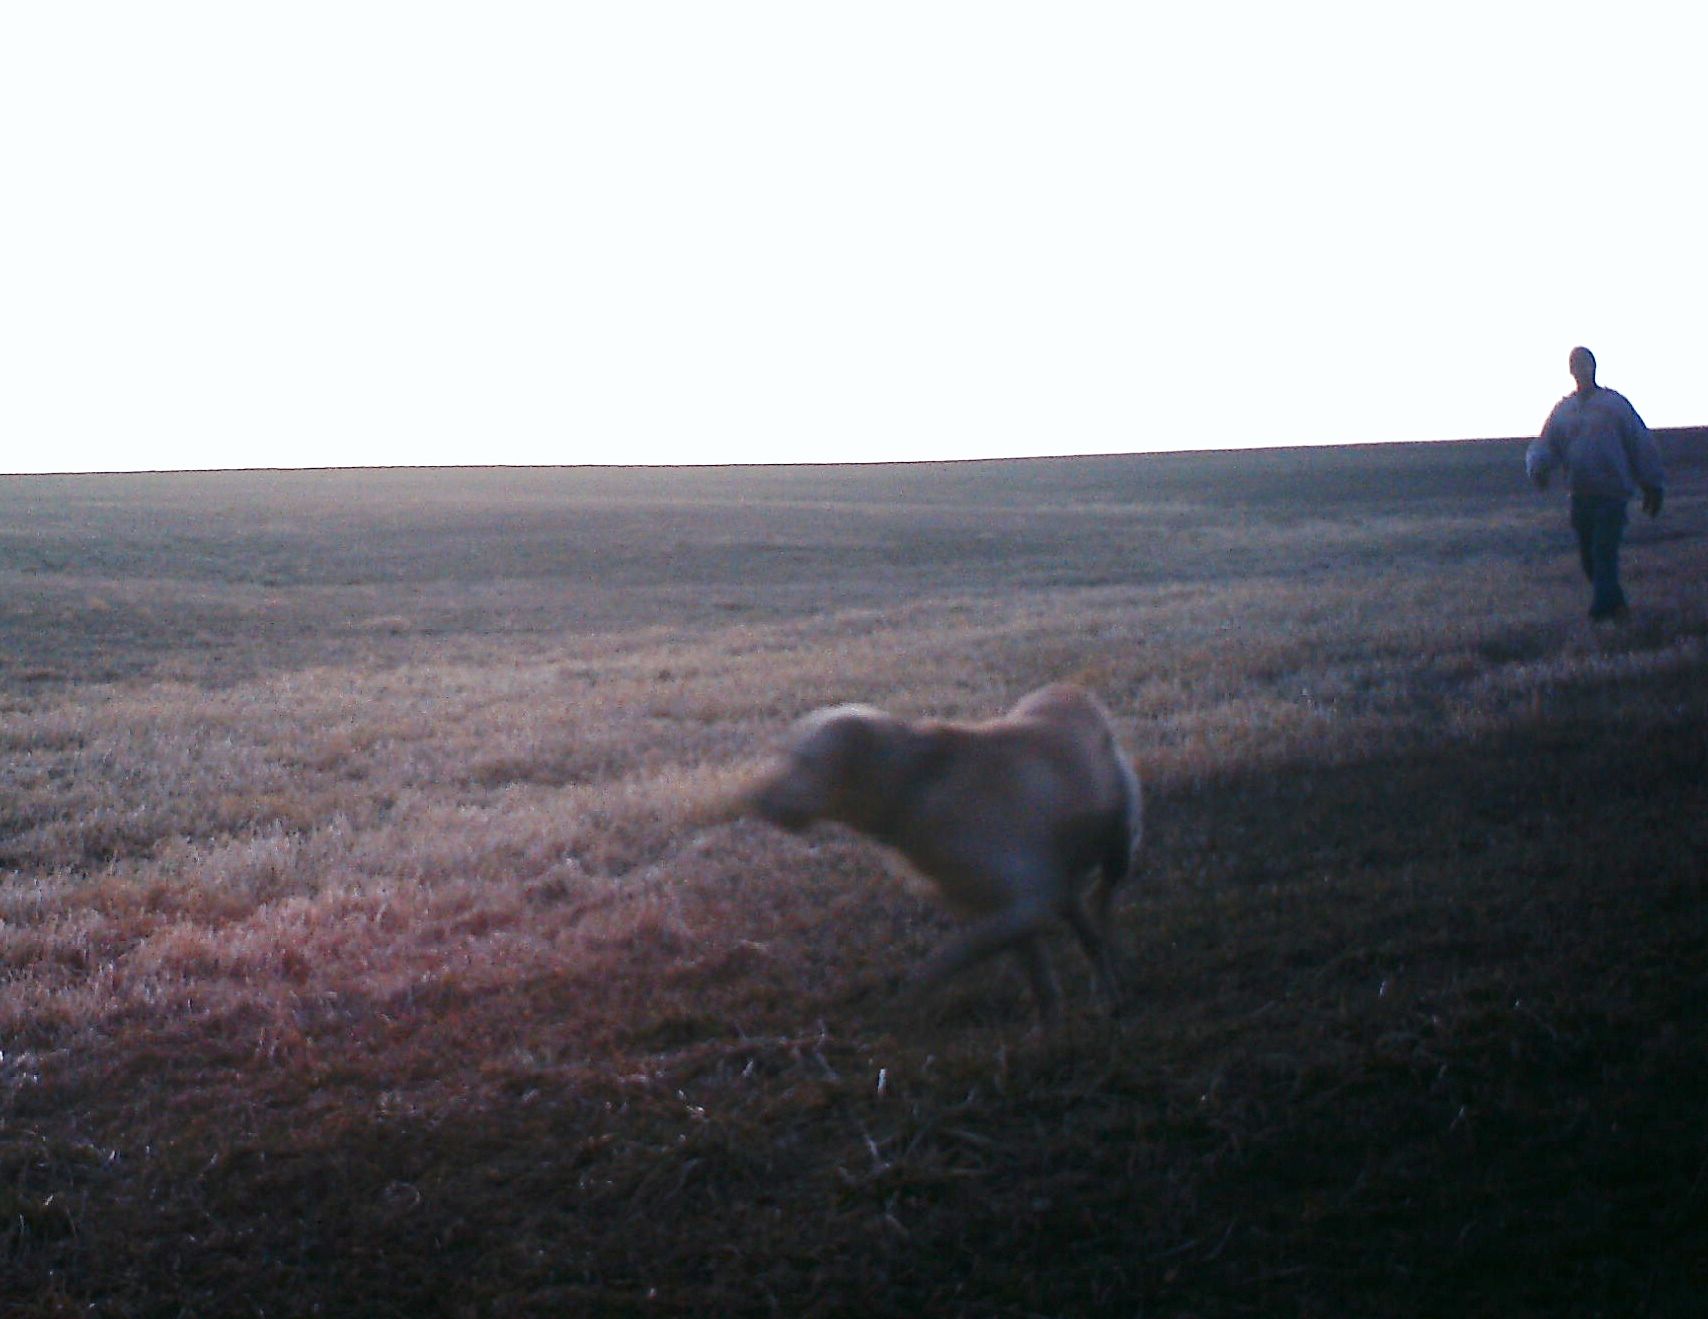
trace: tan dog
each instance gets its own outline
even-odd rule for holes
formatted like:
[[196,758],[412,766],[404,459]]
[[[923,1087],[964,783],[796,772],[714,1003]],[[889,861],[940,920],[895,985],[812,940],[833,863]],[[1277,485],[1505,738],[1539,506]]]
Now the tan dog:
[[[1053,1018],[1059,997],[1040,934],[1051,915],[1063,916],[1091,959],[1103,990],[1113,998],[1116,986],[1106,936],[1113,888],[1134,870],[1142,823],[1140,782],[1099,703],[1077,686],[1060,684],[1033,691],[1002,718],[978,724],[904,720],[868,706],[851,705],[818,710],[798,723],[779,763],[749,793],[748,804],[762,818],[793,831],[821,819],[839,822],[895,849],[937,885],[948,902],[973,921],[964,935],[927,965],[922,984],[935,985],[982,960],[1011,949],[1026,968],[1042,1017]],[[1095,869],[1094,922],[1081,903],[1081,883]]]

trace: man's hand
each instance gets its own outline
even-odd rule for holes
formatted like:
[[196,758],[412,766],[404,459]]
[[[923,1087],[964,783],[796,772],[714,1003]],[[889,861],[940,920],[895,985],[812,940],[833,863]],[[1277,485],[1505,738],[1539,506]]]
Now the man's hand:
[[1645,514],[1652,518],[1658,516],[1661,511],[1663,500],[1663,491],[1661,487],[1647,484],[1643,489],[1642,509]]

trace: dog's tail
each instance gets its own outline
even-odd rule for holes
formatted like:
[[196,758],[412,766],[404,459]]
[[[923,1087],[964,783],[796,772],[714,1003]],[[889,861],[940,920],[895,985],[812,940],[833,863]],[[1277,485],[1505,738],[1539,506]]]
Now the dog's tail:
[[1123,787],[1124,809],[1117,815],[1112,815],[1098,869],[1092,900],[1094,918],[1101,928],[1107,928],[1114,892],[1118,885],[1137,872],[1143,833],[1143,793],[1137,773],[1128,759],[1117,747],[1114,752]]

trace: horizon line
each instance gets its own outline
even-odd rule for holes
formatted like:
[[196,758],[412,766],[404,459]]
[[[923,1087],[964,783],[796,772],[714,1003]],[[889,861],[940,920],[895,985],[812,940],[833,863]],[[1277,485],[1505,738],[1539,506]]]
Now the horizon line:
[[[669,462],[463,463],[381,463],[134,468],[0,472],[0,478],[269,474],[274,473],[540,471],[594,470],[599,471],[709,471],[948,466],[1192,455],[1209,456],[1279,451],[1287,452],[1529,442],[1534,435],[1228,445],[1185,448],[947,457],[825,460]],[[1708,424],[1649,428],[1656,435],[1681,436],[1708,431]]]

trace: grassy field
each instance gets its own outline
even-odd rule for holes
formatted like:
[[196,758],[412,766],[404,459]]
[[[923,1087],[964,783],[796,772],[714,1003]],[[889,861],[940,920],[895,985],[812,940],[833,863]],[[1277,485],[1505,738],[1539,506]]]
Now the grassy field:
[[[870,468],[340,472],[0,478],[0,1315],[1697,1315],[1708,1278],[1708,432],[1664,437],[1673,482],[1662,519],[1633,521],[1626,560],[1631,623],[1592,629],[1561,497],[1529,491],[1515,442]],[[844,699],[951,717],[983,717],[1058,677],[1093,686],[1143,769],[1151,808],[1146,871],[1115,912],[1131,1002],[1109,1015],[1064,940],[1065,1022],[1037,1032],[1020,976],[995,965],[919,1007],[902,996],[908,972],[952,927],[917,885],[868,845],[831,830],[791,838],[723,809],[798,713]]]

